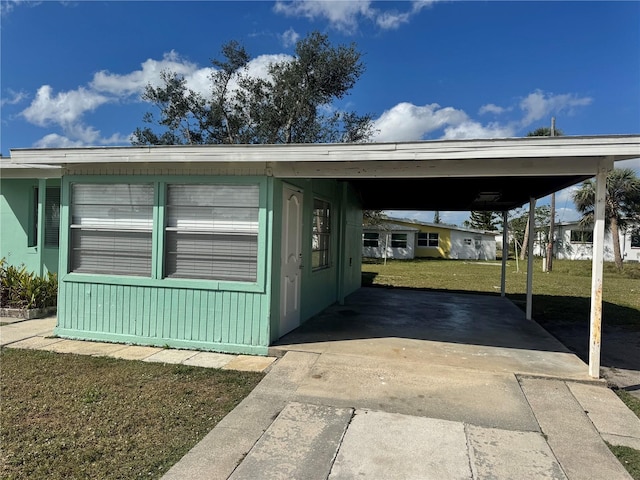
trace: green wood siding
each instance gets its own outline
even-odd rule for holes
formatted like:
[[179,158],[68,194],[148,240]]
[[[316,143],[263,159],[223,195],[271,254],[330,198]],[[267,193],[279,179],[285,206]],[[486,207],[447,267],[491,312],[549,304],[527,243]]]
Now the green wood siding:
[[121,285],[105,283],[96,284],[65,281],[60,286],[57,334],[65,337],[151,345],[189,348],[236,353],[266,354],[269,333],[265,315],[269,302],[266,295],[257,293],[202,290],[195,290],[188,288],[167,288],[146,286]]
[[[266,177],[206,177],[170,176],[87,176],[64,176],[61,203],[61,221],[60,264],[65,266],[59,277],[58,325],[54,332],[61,337],[205,350],[233,353],[266,354],[269,343],[269,324],[271,276],[269,244],[271,228],[271,179]],[[230,184],[255,183],[260,185],[258,255],[257,282],[242,282],[163,278],[164,184],[185,182]],[[156,205],[154,209],[153,262],[151,278],[124,276],[68,273],[68,260],[70,213],[70,185],[74,182],[96,183],[153,182],[156,186]]]

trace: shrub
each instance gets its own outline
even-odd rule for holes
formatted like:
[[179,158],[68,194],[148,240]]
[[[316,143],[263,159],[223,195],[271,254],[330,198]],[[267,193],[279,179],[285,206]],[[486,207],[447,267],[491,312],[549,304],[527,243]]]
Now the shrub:
[[6,264],[6,260],[4,258],[0,260],[0,307],[5,308],[19,308],[23,309],[44,308],[56,305],[57,299],[57,274],[49,272],[46,276],[39,276],[32,272],[28,272],[23,264],[20,268]]

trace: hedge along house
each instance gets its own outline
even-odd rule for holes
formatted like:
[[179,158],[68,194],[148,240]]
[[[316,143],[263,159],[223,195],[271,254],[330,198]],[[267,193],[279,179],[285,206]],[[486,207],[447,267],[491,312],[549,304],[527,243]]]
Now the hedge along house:
[[[532,137],[513,139],[434,141],[416,143],[195,146],[12,150],[13,163],[62,166],[58,336],[264,354],[270,343],[334,302],[340,302],[360,285],[360,261],[362,236],[361,209],[462,210],[506,211],[596,175],[598,190],[595,219],[591,323],[594,358],[589,373],[598,377],[602,291],[602,240],[604,233],[604,181],[615,161],[640,157],[640,136],[611,136],[603,137]],[[527,285],[527,318],[531,319],[532,279],[530,264]],[[502,294],[506,264],[503,260]]]
[[60,218],[59,214],[60,202],[60,187],[61,167],[45,165],[20,165],[11,163],[9,158],[0,156],[0,256],[10,265],[18,267],[22,265],[30,272],[43,275],[48,272],[57,273],[59,250],[58,250]]

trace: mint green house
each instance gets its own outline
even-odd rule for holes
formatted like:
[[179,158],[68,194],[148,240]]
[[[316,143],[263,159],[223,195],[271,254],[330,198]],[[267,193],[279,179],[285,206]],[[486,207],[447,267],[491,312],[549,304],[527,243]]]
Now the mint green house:
[[[234,353],[266,354],[271,343],[332,304],[341,302],[361,285],[362,210],[418,210],[501,211],[505,217],[508,211],[595,176],[598,194],[594,227],[591,324],[594,332],[600,332],[604,228],[604,195],[607,173],[616,162],[640,157],[640,135],[587,137],[539,137],[359,144],[236,145],[26,149],[11,150],[10,166],[3,160],[0,173],[2,192],[1,254],[15,263],[58,272],[59,286],[57,333],[60,337],[179,347]],[[527,319],[532,319],[532,263],[527,268]],[[599,359],[599,336],[591,335],[592,358]],[[505,295],[506,257],[502,264],[501,294]],[[56,268],[54,239],[58,220],[58,263]],[[590,374],[597,377],[598,361],[590,362]],[[52,201],[59,186],[59,203]]]
[[61,168],[42,165],[22,165],[12,164],[7,157],[0,157],[0,258],[4,258],[8,264],[18,266],[24,265],[27,270],[40,275],[57,272],[58,266],[60,182]]
[[[12,150],[12,162],[27,157],[42,164],[21,169],[34,175],[48,165],[57,165],[58,180],[5,178],[9,169],[2,168],[3,255],[36,269],[40,255],[42,269],[59,272],[58,324],[54,332],[61,337],[266,355],[270,343],[360,287],[362,206],[349,183],[335,179],[277,178],[258,154],[266,147],[177,147],[89,149]],[[59,186],[59,244],[48,258],[47,200],[54,186]],[[34,217],[40,227],[32,231],[28,218]],[[239,153],[249,160],[228,161]]]

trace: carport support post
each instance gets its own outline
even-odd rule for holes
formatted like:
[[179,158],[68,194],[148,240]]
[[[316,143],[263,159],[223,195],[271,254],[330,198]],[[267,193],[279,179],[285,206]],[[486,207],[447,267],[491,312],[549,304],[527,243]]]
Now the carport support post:
[[[506,292],[506,269],[508,254],[509,245],[508,238],[508,220],[507,222],[508,212],[504,210],[503,215],[503,227],[502,250],[502,255],[501,278],[501,296],[505,298]],[[517,251],[516,254],[517,257]]]
[[526,304],[526,320],[532,320],[532,293],[533,271],[533,249],[535,226],[535,199],[531,196],[529,207],[529,234],[527,248],[527,281]]
[[590,314],[590,339],[589,362],[589,375],[594,378],[599,378],[600,372],[602,305],[603,269],[606,192],[606,181],[608,169],[601,165],[596,176],[596,191],[594,215],[593,246],[592,273],[591,303]]

